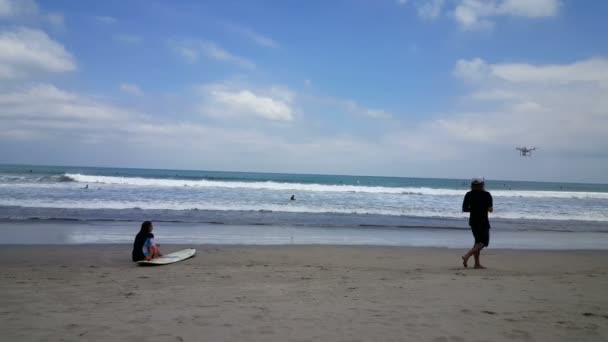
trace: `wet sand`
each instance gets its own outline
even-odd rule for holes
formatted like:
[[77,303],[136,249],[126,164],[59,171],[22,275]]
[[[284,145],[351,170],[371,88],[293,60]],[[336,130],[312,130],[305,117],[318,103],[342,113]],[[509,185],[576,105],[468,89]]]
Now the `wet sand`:
[[[542,251],[486,250],[482,260],[488,270],[463,269],[460,261],[461,249],[347,246],[194,246],[198,251],[196,258],[168,266],[138,267],[130,263],[130,245],[24,246],[0,245],[0,335],[7,341],[345,341],[608,341],[608,251]],[[192,246],[163,245],[164,253]]]

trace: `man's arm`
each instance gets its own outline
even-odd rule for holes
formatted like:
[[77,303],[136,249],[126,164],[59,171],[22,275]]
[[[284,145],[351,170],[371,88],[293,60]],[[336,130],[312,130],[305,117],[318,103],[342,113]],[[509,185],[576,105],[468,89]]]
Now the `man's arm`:
[[469,194],[470,193],[467,193],[464,198],[462,206],[462,211],[465,212],[470,212]]
[[493,212],[493,200],[491,194],[488,193],[488,212],[491,213]]

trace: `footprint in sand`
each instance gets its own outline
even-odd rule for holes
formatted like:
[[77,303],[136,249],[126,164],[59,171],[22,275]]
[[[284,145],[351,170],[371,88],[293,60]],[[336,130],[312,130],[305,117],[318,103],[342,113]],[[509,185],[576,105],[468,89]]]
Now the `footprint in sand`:
[[586,317],[602,317],[608,319],[608,315],[602,315],[589,312],[585,312],[581,314]]
[[447,336],[443,336],[432,339],[435,342],[463,342],[465,341],[464,338],[463,338],[459,336],[453,336],[445,337]]
[[507,332],[503,332],[503,336],[504,336],[510,339],[514,339],[527,341],[531,339],[531,334],[526,331],[513,329],[515,330],[512,330]]

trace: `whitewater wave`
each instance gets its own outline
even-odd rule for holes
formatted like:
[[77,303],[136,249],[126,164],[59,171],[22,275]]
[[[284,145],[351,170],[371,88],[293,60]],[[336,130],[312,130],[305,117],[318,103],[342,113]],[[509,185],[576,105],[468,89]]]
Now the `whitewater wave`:
[[[175,202],[112,201],[89,201],[85,202],[77,201],[21,201],[17,203],[0,199],[0,206],[8,207],[41,208],[112,210],[159,210],[182,211],[216,211],[284,213],[336,214],[345,215],[368,215],[399,216],[433,218],[467,218],[469,213],[462,213],[455,208],[425,209],[403,208],[399,209],[363,208],[349,208],[330,206],[317,207],[302,205],[292,205],[258,204],[254,205],[242,204],[185,203]],[[578,212],[562,213],[526,212],[528,213],[506,211],[492,213],[492,218],[573,221],[585,221],[608,222],[608,214],[602,212],[590,213]]]
[[[71,183],[81,183],[101,186],[106,185],[120,185],[128,187],[179,188],[203,189],[207,188],[226,189],[262,190],[294,192],[356,193],[367,194],[385,194],[409,196],[446,196],[461,197],[468,189],[458,189],[419,187],[400,187],[372,186],[337,184],[294,183],[271,181],[245,181],[175,179],[132,177],[85,175],[77,173],[67,173],[62,175],[38,176],[6,175],[0,176],[0,187],[20,186],[25,187],[52,187],[61,184],[67,186]],[[526,190],[490,190],[494,197],[527,198],[591,199],[608,199],[608,192],[556,191]]]
[[33,183],[48,183],[50,184],[58,182],[75,182],[76,180],[68,175],[65,174],[61,175],[40,176],[22,175],[0,175],[0,185],[10,185],[16,183],[26,183],[24,184]]
[[[133,177],[99,176],[76,174],[64,174],[61,181],[73,181],[82,183],[154,187],[182,187],[205,188],[247,189],[254,190],[293,191],[360,193],[405,195],[456,196],[462,197],[466,189],[454,189],[419,187],[390,187],[374,186],[313,184],[274,182],[275,181],[256,182],[203,180],[166,179]],[[497,190],[491,192],[494,197],[562,198],[591,199],[608,199],[608,193],[596,192],[550,191],[515,190]]]

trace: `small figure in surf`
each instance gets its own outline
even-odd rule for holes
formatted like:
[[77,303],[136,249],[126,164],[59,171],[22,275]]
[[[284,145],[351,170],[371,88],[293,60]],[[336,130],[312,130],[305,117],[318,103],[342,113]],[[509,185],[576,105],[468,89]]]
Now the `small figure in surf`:
[[159,248],[161,246],[155,242],[152,232],[154,228],[151,221],[146,221],[142,223],[139,233],[136,236],[134,241],[132,255],[132,261],[135,262],[144,260],[148,261],[155,258],[161,257],[162,255]]
[[294,201],[295,199],[295,195],[292,195],[290,199],[290,200]]
[[83,189],[88,189],[89,187],[88,183]]
[[485,190],[484,178],[474,178],[471,183],[471,191],[467,192],[464,198],[462,208],[463,212],[470,212],[469,222],[475,241],[474,245],[462,258],[463,266],[468,268],[468,261],[471,256],[474,256],[475,263],[474,268],[481,269],[486,268],[480,264],[480,253],[483,248],[489,246],[490,226],[488,217],[488,213],[493,212],[493,202],[491,194]]

